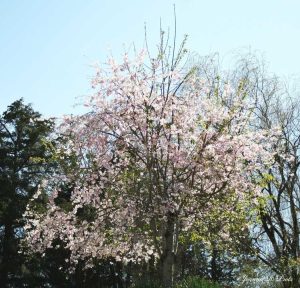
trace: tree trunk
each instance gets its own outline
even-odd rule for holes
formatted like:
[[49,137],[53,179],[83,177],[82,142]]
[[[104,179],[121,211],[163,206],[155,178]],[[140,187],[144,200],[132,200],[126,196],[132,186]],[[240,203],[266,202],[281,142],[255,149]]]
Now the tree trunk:
[[296,267],[292,267],[294,268],[291,268],[290,276],[291,280],[291,282],[288,282],[286,283],[290,285],[289,287],[294,288],[299,288],[299,275]]
[[217,262],[218,252],[215,246],[215,244],[213,241],[212,245],[213,249],[212,247],[211,264],[211,278],[213,281],[217,281],[219,280],[218,277],[219,279],[218,270]]
[[174,238],[176,237],[175,224],[175,218],[174,216],[170,214],[167,221],[165,233],[164,238],[164,247],[161,262],[162,283],[165,288],[169,288],[173,287],[174,283],[175,262],[176,252],[175,242],[176,242]]
[[174,281],[174,259],[174,254],[172,253],[168,253],[165,257],[162,264],[162,281],[165,288],[173,287]]
[[8,287],[9,275],[9,273],[12,267],[11,266],[11,261],[13,256],[12,249],[13,242],[12,244],[13,238],[13,229],[11,224],[5,224],[4,236],[3,241],[3,245],[2,250],[3,248],[0,275],[0,279],[1,287]]

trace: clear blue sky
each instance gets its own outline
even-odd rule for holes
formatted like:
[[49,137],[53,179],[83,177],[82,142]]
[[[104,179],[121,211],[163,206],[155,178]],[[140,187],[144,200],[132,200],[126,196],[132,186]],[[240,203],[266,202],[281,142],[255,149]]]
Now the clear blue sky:
[[77,97],[91,94],[89,79],[93,76],[92,63],[105,61],[109,47],[116,57],[123,52],[123,45],[129,46],[134,41],[138,47],[142,46],[144,35],[144,23],[147,22],[149,43],[151,47],[157,43],[160,17],[164,26],[173,28],[173,3],[176,3],[178,36],[189,35],[188,48],[203,55],[218,51],[222,55],[239,48],[248,47],[264,54],[271,71],[281,76],[300,75],[300,0],[154,0],[26,0],[0,0],[0,112],[4,111],[11,102],[22,97],[36,109],[46,116],[59,116],[63,114],[81,112],[79,108],[73,109],[73,104],[78,102]]

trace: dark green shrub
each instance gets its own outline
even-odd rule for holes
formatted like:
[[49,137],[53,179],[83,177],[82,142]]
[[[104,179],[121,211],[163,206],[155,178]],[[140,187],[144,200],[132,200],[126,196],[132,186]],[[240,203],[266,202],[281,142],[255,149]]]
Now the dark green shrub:
[[157,280],[146,280],[142,278],[142,279],[137,280],[135,283],[134,282],[132,286],[129,287],[140,288],[162,288],[162,287],[159,281]]
[[[174,288],[221,288],[223,287],[219,285],[221,284],[214,283],[208,280],[202,278],[198,276],[190,276],[180,281],[175,284]],[[152,280],[147,280],[144,278],[142,278],[138,280],[130,287],[139,288],[162,288],[160,282],[154,279]]]
[[219,284],[211,282],[211,281],[203,279],[197,276],[191,276],[182,280],[175,285],[175,288],[221,288],[221,286]]

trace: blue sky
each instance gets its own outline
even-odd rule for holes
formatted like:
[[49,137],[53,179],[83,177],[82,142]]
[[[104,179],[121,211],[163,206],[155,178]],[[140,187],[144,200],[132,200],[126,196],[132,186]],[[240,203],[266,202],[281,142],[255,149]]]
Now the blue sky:
[[144,36],[144,22],[147,24],[149,46],[153,47],[158,43],[160,17],[165,28],[173,28],[173,2],[176,6],[178,39],[185,34],[189,34],[188,48],[202,55],[217,52],[226,56],[229,52],[251,47],[252,50],[263,54],[269,65],[269,70],[281,76],[287,77],[300,75],[300,15],[300,0],[294,0],[171,0],[84,0],[26,0],[0,0],[0,112],[4,111],[9,104],[22,96],[26,103],[32,103],[34,108],[46,116],[59,116],[63,114],[83,112],[81,108],[72,106],[77,102],[76,98],[91,94],[90,80],[94,72],[91,66],[96,62],[104,62],[110,50],[117,58],[124,50],[124,45],[127,47],[134,42],[137,47],[142,47]]

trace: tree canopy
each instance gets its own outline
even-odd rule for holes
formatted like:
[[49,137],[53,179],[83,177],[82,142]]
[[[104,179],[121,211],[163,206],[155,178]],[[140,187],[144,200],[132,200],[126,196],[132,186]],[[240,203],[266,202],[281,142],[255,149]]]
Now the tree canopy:
[[[272,155],[269,151],[274,131],[253,130],[250,125],[252,100],[246,93],[244,79],[236,82],[219,83],[217,88],[200,76],[196,67],[189,68],[180,64],[184,57],[184,46],[180,46],[179,51],[167,52],[167,46],[161,45],[155,58],[146,58],[147,50],[137,54],[132,61],[126,53],[120,64],[110,57],[106,67],[100,67],[92,82],[95,92],[86,104],[91,111],[83,116],[67,117],[61,128],[62,133],[69,136],[66,153],[77,156],[73,168],[50,180],[60,184],[52,189],[48,210],[40,215],[29,207],[27,211],[27,240],[32,249],[42,254],[59,239],[70,252],[69,262],[72,266],[83,260],[87,268],[92,267],[96,260],[113,258],[123,264],[152,262],[160,268],[162,282],[166,288],[173,285],[176,260],[182,245],[180,239],[192,231],[200,228],[214,208],[214,201],[223,199],[223,208],[230,212],[236,203],[250,196],[260,196],[261,188],[254,179],[256,170],[271,164]],[[70,186],[69,205],[64,207],[56,200],[63,191],[61,187],[63,183]],[[218,232],[226,236],[229,232],[225,221]],[[33,198],[38,198],[43,190],[42,186]]]

